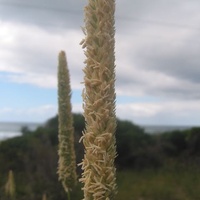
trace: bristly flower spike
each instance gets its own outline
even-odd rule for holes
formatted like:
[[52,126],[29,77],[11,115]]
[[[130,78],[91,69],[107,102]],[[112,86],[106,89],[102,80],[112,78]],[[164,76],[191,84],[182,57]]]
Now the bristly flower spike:
[[59,141],[58,150],[59,159],[58,164],[58,170],[59,180],[61,181],[64,188],[66,192],[68,192],[72,190],[76,184],[77,180],[76,169],[76,159],[74,147],[74,134],[73,119],[71,101],[70,103],[71,98],[71,94],[70,79],[69,72],[67,64],[65,52],[61,51],[59,54],[58,61],[59,62],[58,67],[58,113],[59,129],[59,133],[58,137]]
[[84,200],[114,200],[117,191],[116,180],[116,169],[114,165],[114,161],[116,156],[116,142],[115,135],[116,125],[115,102],[116,97],[115,92],[115,54],[114,50],[115,46],[115,41],[114,37],[115,33],[114,22],[115,4],[115,0],[88,0],[88,4],[85,8],[85,29],[84,27],[85,38],[81,42],[82,47],[85,48],[85,56],[86,56],[84,72],[84,79],[83,102],[84,115],[86,123],[86,128],[81,139],[84,145],[85,151],[84,159],[80,165],[82,165],[83,172],[80,181],[84,184],[83,188],[84,194]]
[[9,170],[7,183],[6,183],[5,187],[5,191],[6,195],[10,197],[10,199],[15,199],[15,190],[16,190],[15,186],[14,175],[12,170]]

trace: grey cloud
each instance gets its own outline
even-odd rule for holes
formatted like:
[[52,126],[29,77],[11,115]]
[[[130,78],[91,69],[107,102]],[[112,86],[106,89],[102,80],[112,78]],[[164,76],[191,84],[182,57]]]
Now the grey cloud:
[[[126,90],[137,91],[136,93],[153,93],[156,95],[172,95],[176,94],[177,97],[182,98],[188,93],[193,97],[198,98],[197,91],[197,87],[199,83],[200,71],[200,60],[198,54],[200,47],[194,42],[198,40],[197,23],[200,18],[199,10],[200,2],[196,1],[189,1],[178,0],[175,2],[172,0],[156,0],[152,3],[147,0],[118,0],[116,10],[116,20],[117,38],[116,42],[117,78],[117,86],[122,92],[126,87]],[[0,3],[0,15],[1,19],[16,21],[22,23],[33,24],[43,29],[51,29],[55,31],[60,27],[66,30],[73,29],[79,29],[83,22],[83,8],[87,0],[62,0],[58,1],[48,0],[29,2],[25,2],[9,0]],[[37,47],[34,51],[34,46],[24,44],[16,48],[18,58],[23,57],[24,63],[29,63],[31,54],[31,59],[39,58],[26,66],[33,70],[35,66],[44,66],[44,68],[39,68],[33,71],[38,71],[43,72],[47,70],[51,73],[55,73],[53,66],[49,67],[48,63],[54,63],[56,66],[56,60],[49,56],[50,52],[38,51]],[[167,85],[161,82],[158,85],[152,84],[160,74],[168,76],[178,80],[192,83],[193,88],[189,89],[189,87],[178,83],[174,83]],[[72,63],[73,66],[81,66],[75,70],[73,75],[81,77],[79,70],[84,66],[81,62]],[[42,59],[39,59],[41,53]],[[62,30],[61,34],[65,33]]]
[[156,46],[156,48],[152,43],[152,45],[145,48],[141,49],[137,52],[139,54],[138,55],[134,57],[134,58],[140,67],[141,65],[144,69],[157,71],[179,79],[185,80],[196,83],[200,83],[200,59],[199,54],[200,50],[200,46],[196,45],[197,44],[191,45],[185,44],[178,48],[176,48],[170,49],[170,44],[169,46],[165,46],[163,47],[161,42],[160,46]]
[[[118,93],[123,96],[125,94],[142,97],[151,96],[156,99],[164,99],[168,104],[156,102],[152,105],[146,104],[141,104],[125,105],[126,109],[122,106],[119,111],[123,113],[123,117],[146,123],[175,123],[180,122],[199,123],[199,101],[200,97],[199,93],[200,83],[200,60],[198,55],[200,48],[199,32],[200,12],[200,1],[192,0],[156,0],[152,1],[146,0],[116,0],[116,62],[117,66],[116,70],[117,74],[116,87]],[[80,26],[84,25],[83,21],[83,8],[88,0],[38,0],[32,1],[10,0],[0,1],[0,19],[6,30],[5,35],[11,36],[12,41],[7,43],[2,40],[0,59],[1,59],[1,71],[10,73],[9,76],[14,82],[21,82],[45,87],[47,83],[50,88],[56,87],[57,52],[63,48],[67,50],[67,54],[73,89],[83,87],[80,83],[83,78],[82,70],[84,58],[83,51],[78,44],[82,38]],[[169,103],[175,99],[177,101],[174,105]],[[17,74],[17,70],[21,70],[22,74]],[[197,100],[195,104],[192,99]]]
[[[119,63],[117,66],[119,71],[118,80],[118,87],[125,91],[126,85],[129,87],[133,94],[137,91],[142,93],[165,97],[183,99],[199,99],[200,78],[200,60],[199,56],[200,48],[199,34],[200,30],[199,26],[200,16],[199,10],[200,6],[200,2],[196,1],[182,1],[178,0],[175,2],[171,0],[169,1],[157,1],[157,0],[152,3],[148,1],[126,1],[119,3],[119,20],[117,23],[117,41],[116,45],[117,49],[117,59]],[[125,69],[122,68],[125,66],[130,66]],[[124,15],[128,17],[123,19]],[[128,8],[126,9],[126,4]]]
[[[151,94],[162,97],[166,97],[170,99],[188,100],[200,99],[199,88],[189,88],[184,85],[177,87],[176,85],[173,87],[163,87],[161,86],[160,88],[146,88],[146,93]],[[162,85],[162,83],[160,84]]]
[[83,23],[83,8],[86,2],[85,0],[75,0],[77,1],[67,0],[53,1],[45,0],[41,1],[37,0],[30,2],[26,2],[9,0],[9,1],[0,2],[0,13],[1,20],[7,21],[18,22],[28,24],[32,24],[41,27],[45,29],[56,29],[56,27],[65,28],[79,28]]
[[141,124],[146,124],[173,125],[171,124],[178,125],[176,124],[183,125],[198,125],[199,123],[199,112],[200,114],[199,100],[197,101],[190,101],[189,105],[187,101],[170,101],[166,100],[164,101],[163,100],[156,102],[152,103],[148,102],[149,103],[134,103],[128,104],[122,105],[124,104],[118,104],[117,107],[117,112],[119,116],[125,119],[129,118],[134,120],[134,122]]

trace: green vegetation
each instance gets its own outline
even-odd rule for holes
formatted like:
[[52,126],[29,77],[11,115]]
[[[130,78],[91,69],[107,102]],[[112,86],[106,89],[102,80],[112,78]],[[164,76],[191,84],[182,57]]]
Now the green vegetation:
[[180,167],[179,169],[163,169],[153,170],[133,171],[125,171],[118,173],[118,182],[119,192],[116,200],[120,200],[124,199],[129,200],[200,200],[200,193],[199,189],[200,185],[200,169],[192,167],[186,168]]
[[[116,135],[118,156],[116,160],[117,171],[118,193],[116,200],[120,200],[124,199],[129,200],[166,200],[199,200],[200,198],[200,141],[200,128],[195,128],[185,131],[176,131],[159,135],[153,135],[147,134],[139,127],[127,121],[122,121],[118,120]],[[67,195],[64,191],[56,173],[58,160],[57,150],[58,146],[58,117],[48,120],[44,126],[40,127],[35,131],[31,131],[23,127],[23,136],[10,139],[0,142],[0,199],[5,200],[9,198],[5,195],[5,188],[8,178],[8,173],[11,169],[14,173],[15,185],[15,196],[17,200],[41,200],[44,193],[48,200],[63,200],[67,199]],[[80,163],[83,157],[83,146],[78,142],[84,129],[84,119],[82,115],[74,114],[75,140],[76,157],[77,163]],[[80,183],[71,195],[71,200],[80,200],[83,196]],[[77,171],[80,178],[81,171],[80,166]]]

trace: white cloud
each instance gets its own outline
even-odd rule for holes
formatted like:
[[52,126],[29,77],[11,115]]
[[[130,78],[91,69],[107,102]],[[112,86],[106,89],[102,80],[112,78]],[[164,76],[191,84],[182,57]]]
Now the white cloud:
[[[0,108],[0,121],[4,121],[23,122],[44,122],[58,114],[58,109],[57,105],[51,104],[44,104],[42,105],[41,105],[33,107],[22,108],[18,107],[16,108],[8,107],[4,107]],[[82,104],[80,103],[73,103],[72,106],[72,112],[77,113],[83,113]]]
[[38,85],[42,87],[51,87],[55,88],[57,85],[57,57],[60,50],[65,50],[67,55],[68,63],[70,70],[71,76],[73,76],[72,83],[72,88],[81,88],[80,83],[82,80],[81,73],[82,64],[84,59],[82,50],[79,42],[82,38],[82,32],[74,30],[62,30],[58,33],[55,32],[51,33],[34,26],[29,26],[21,24],[5,23],[0,27],[0,33],[2,29],[4,33],[0,35],[0,71],[12,73],[8,77],[11,81],[19,83],[20,82]]
[[57,80],[55,75],[47,74],[28,73],[27,73],[22,73],[24,74],[11,74],[7,76],[9,81],[11,82],[18,83],[22,83],[35,85],[40,87],[51,88],[55,88],[57,84]]
[[44,122],[57,114],[57,106],[48,104],[49,105],[42,105],[37,107],[21,108],[15,108],[9,107],[1,109],[0,113],[2,114],[0,117],[0,121],[5,121],[24,122]]
[[83,113],[83,111],[82,104],[80,103],[72,103],[72,112],[75,113]]
[[12,108],[8,107],[4,107],[0,109],[0,114],[3,114],[1,115],[5,114],[9,114],[14,110]]
[[200,112],[200,101],[191,100],[190,102],[182,100],[184,101],[162,101],[154,103],[135,103],[121,104],[117,104],[117,116],[120,116],[121,119],[128,119],[134,121],[135,123],[142,124],[149,124],[170,125],[197,125],[199,124]]

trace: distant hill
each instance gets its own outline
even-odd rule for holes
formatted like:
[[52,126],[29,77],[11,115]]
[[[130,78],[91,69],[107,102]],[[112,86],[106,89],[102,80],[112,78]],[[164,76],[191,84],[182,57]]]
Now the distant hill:
[[147,134],[148,133],[153,134],[157,134],[161,133],[174,131],[178,130],[181,131],[188,130],[192,128],[192,126],[177,126],[179,125],[175,126],[171,125],[172,126],[168,125],[141,125],[141,126]]

